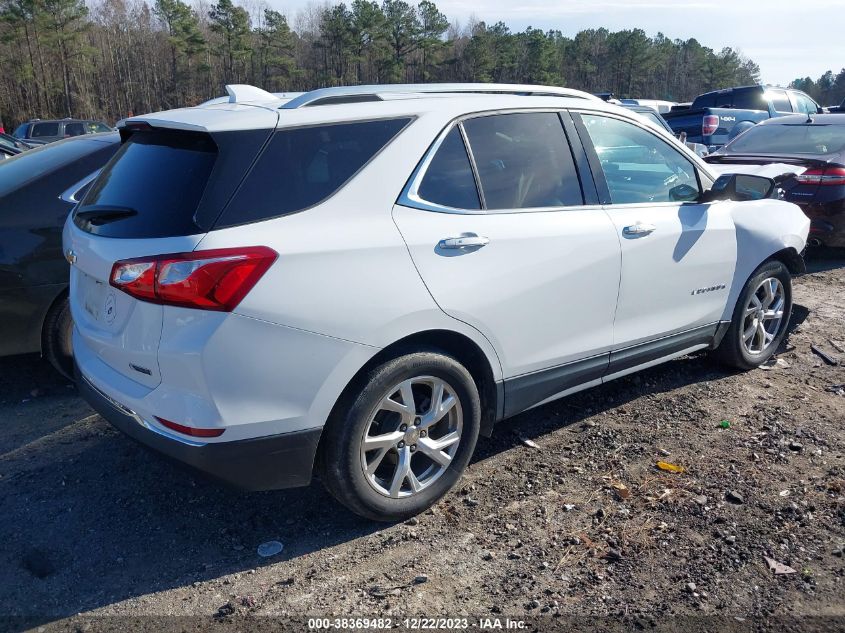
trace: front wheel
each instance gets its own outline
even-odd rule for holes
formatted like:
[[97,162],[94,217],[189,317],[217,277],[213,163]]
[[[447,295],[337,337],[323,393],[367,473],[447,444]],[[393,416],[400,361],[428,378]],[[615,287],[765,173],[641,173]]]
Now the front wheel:
[[790,273],[782,262],[773,260],[764,263],[753,273],[741,292],[728,330],[716,351],[716,355],[725,363],[742,369],[751,369],[759,366],[771,358],[778,348],[785,335],[792,310],[792,286]]
[[456,484],[472,456],[480,429],[480,401],[476,386],[469,372],[453,358],[443,353],[428,351],[404,355],[386,362],[369,372],[362,381],[360,392],[341,402],[325,428],[321,460],[322,481],[333,496],[356,513],[370,519],[386,521],[400,521],[424,511],[436,502]]

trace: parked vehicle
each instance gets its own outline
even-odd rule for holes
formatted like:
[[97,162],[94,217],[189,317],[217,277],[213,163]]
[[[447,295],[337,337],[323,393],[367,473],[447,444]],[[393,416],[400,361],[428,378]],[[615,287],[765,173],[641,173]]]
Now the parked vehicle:
[[745,86],[706,93],[696,97],[688,109],[674,109],[663,116],[676,134],[685,133],[688,141],[704,144],[712,152],[756,124],[767,119],[796,113],[813,114],[822,112],[817,103],[804,93],[796,90],[759,86]]
[[665,100],[649,99],[621,99],[620,101],[622,105],[629,106],[644,106],[649,108],[659,114],[662,114],[670,112],[673,106],[678,104],[674,102]]
[[67,118],[58,120],[33,120],[22,124],[16,128],[13,134],[16,138],[27,141],[32,141],[40,143],[47,143],[71,137],[113,131],[113,129],[104,123],[99,121]]
[[32,146],[18,139],[11,135],[3,133],[0,133],[0,149],[9,150],[12,155],[15,155],[27,149],[30,149]]
[[795,173],[794,177],[785,179],[782,185],[785,199],[799,205],[811,221],[809,244],[816,246],[845,247],[845,118],[835,114],[823,114],[810,117],[803,115],[768,120],[739,137],[705,159],[726,171],[745,171],[771,176],[791,172]]
[[835,113],[840,114],[845,113],[845,100],[843,100],[843,102],[837,107],[830,107],[829,109],[829,113]]
[[[635,112],[650,122],[666,132],[671,136],[675,136],[674,132],[663,118],[652,108],[647,106],[633,105],[622,103],[623,107]],[[691,143],[678,137],[678,141],[680,142],[700,157],[706,156],[708,152],[706,147],[698,143]]]
[[62,251],[61,235],[64,222],[78,195],[119,147],[119,134],[111,133],[103,135],[90,135],[32,149],[0,163],[0,356],[40,351],[56,368],[72,377],[73,373],[71,350],[71,323],[67,297],[69,270]]
[[353,511],[373,519],[398,520],[423,511],[454,486],[470,459],[479,434],[490,435],[495,422],[551,400],[696,350],[713,349],[727,364],[750,369],[769,359],[785,335],[791,307],[791,273],[800,272],[809,222],[797,206],[778,200],[772,180],[751,176],[715,176],[707,165],[639,116],[578,91],[536,86],[481,84],[323,88],[275,106],[267,97],[242,104],[236,89],[229,103],[133,117],[120,129],[125,143],[85,195],[64,228],[64,244],[71,267],[73,342],[81,393],[113,425],[149,447],[245,488],[269,489],[308,484],[315,468],[330,492]]

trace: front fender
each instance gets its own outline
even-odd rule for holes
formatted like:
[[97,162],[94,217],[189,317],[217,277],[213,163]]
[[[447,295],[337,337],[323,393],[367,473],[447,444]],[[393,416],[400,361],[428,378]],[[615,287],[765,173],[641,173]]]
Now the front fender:
[[796,256],[804,250],[810,226],[810,221],[798,206],[784,201],[767,199],[754,201],[722,203],[732,205],[731,213],[734,222],[737,245],[737,262],[729,296],[722,319],[727,322],[732,318],[734,307],[745,284],[755,269],[765,261],[785,250],[794,251]]

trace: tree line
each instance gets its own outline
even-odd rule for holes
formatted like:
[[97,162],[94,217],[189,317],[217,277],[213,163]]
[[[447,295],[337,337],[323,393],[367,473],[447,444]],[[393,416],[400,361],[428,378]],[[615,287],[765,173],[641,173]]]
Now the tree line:
[[759,82],[759,66],[733,49],[712,50],[694,39],[674,40],[659,33],[651,38],[641,28],[612,32],[603,28],[584,30],[569,38],[560,31],[529,28],[517,33],[501,22],[490,24],[474,20],[463,25],[451,20],[430,0],[412,4],[403,0],[354,0],[350,3],[313,4],[298,12],[292,21],[262,0],[216,0],[195,0],[193,5],[177,0],[0,0],[0,116],[8,127],[33,117],[91,117],[112,122],[124,116],[195,104],[222,94],[225,83],[251,83],[272,92],[301,91],[332,85],[408,82],[495,82],[563,85],[594,92],[685,101],[706,90]]
[[815,80],[810,77],[796,79],[791,82],[789,86],[803,91],[813,98],[820,104],[825,106],[838,105],[842,104],[845,100],[845,67],[835,74],[830,69]]

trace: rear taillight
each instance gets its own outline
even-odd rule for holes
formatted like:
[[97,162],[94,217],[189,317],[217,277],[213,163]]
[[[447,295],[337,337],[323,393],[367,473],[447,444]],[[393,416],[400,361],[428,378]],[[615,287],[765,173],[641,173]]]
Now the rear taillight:
[[830,167],[826,168],[820,168],[810,169],[795,177],[797,181],[802,184],[831,185],[845,185],[845,168],[841,167]]
[[113,265],[110,278],[111,285],[138,299],[155,303],[208,310],[223,311],[232,311],[253,287],[277,258],[277,253],[268,247],[251,247],[197,251],[186,253],[172,254],[118,261]]
[[222,435],[225,429],[219,428],[198,428],[185,426],[156,416],[154,416],[159,423],[168,428],[188,436],[201,438],[218,437]]
[[705,115],[702,120],[702,136],[708,136],[714,134],[718,130],[719,126],[719,117],[716,115]]

